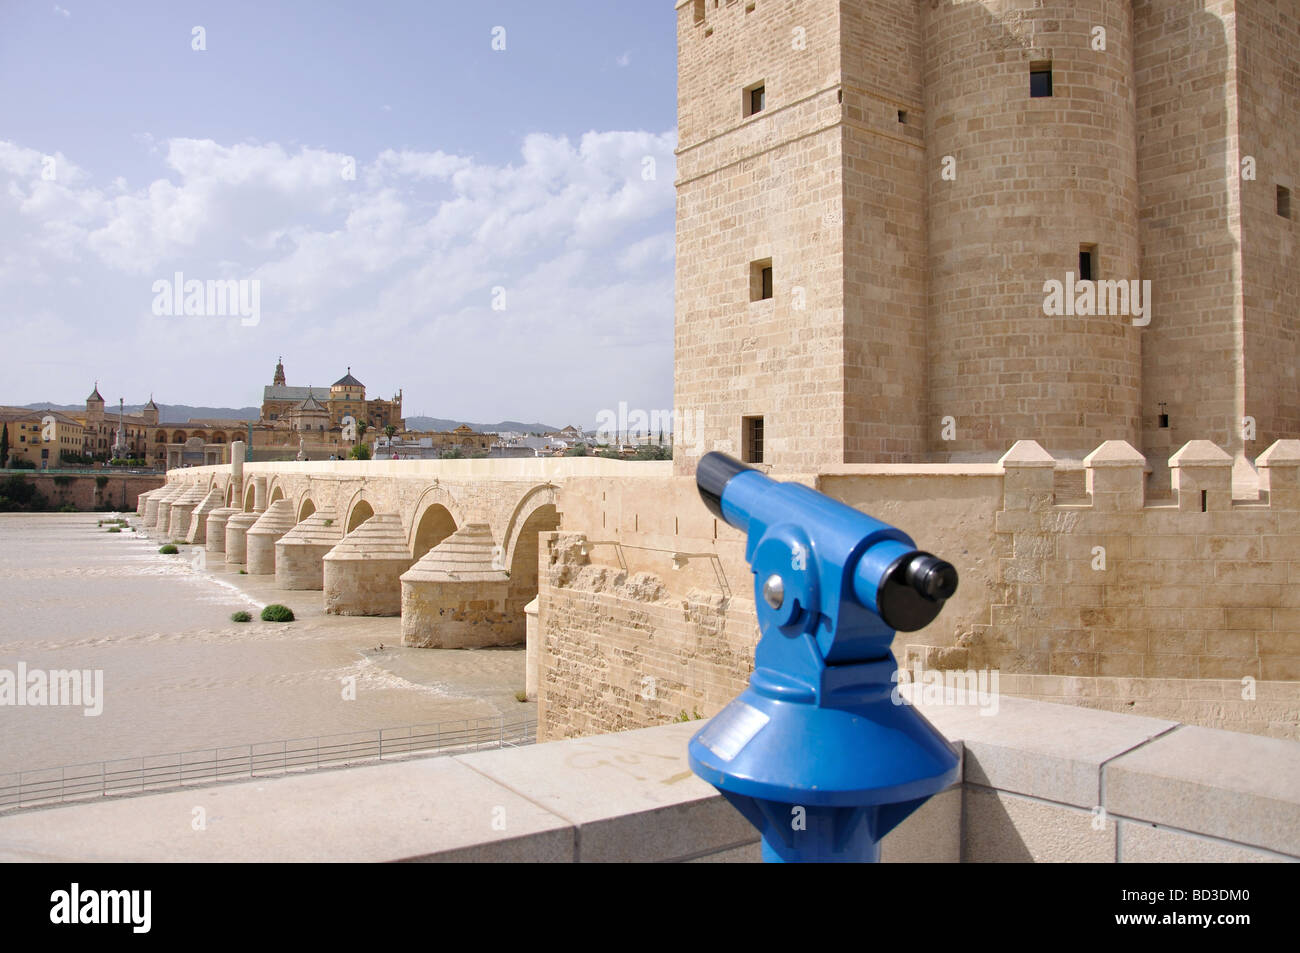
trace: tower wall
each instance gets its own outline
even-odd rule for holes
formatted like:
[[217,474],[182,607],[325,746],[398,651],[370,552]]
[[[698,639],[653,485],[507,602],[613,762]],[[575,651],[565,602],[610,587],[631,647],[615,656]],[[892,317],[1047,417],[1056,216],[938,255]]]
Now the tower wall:
[[[1132,23],[1126,0],[1016,0],[924,3],[925,132],[929,153],[929,443],[932,459],[993,459],[1018,439],[1034,438],[1057,456],[1078,458],[1105,439],[1137,440],[1141,367],[1139,331],[1127,316],[1046,316],[1044,282],[1078,274],[1080,245],[1094,245],[1101,279],[1140,279]],[[1030,97],[1031,63],[1051,61],[1052,96]],[[1106,50],[1092,49],[1093,27],[1105,28]],[[942,162],[951,155],[950,179],[941,178]],[[941,425],[946,416],[954,419],[947,434]]]
[[920,10],[914,0],[879,0],[841,3],[841,69],[844,96],[842,130],[844,193],[844,383],[845,437],[841,462],[906,462],[924,459],[926,448],[927,275],[926,182],[932,162],[927,160],[924,136]]
[[[1235,0],[1143,0],[1134,5],[1139,177],[1143,276],[1152,280],[1157,302],[1151,325],[1143,331],[1142,401],[1143,429],[1141,448],[1154,465],[1152,484],[1163,483],[1164,459],[1189,439],[1207,439],[1237,454],[1242,447],[1237,419],[1245,412],[1242,357],[1242,283],[1239,228],[1240,179],[1237,172]],[[1161,429],[1158,419],[1163,402],[1169,426]]]
[[[1297,323],[1300,316],[1300,271],[1296,265],[1297,237],[1300,233],[1300,205],[1297,201],[1300,172],[1300,75],[1296,57],[1300,46],[1300,4],[1255,2],[1236,5],[1238,83],[1238,166],[1247,155],[1254,160],[1254,180],[1240,179],[1244,336],[1244,415],[1255,419],[1254,440],[1244,440],[1244,456],[1252,458],[1275,440],[1300,433],[1300,384],[1297,380],[1300,351]],[[1290,190],[1290,219],[1277,214],[1277,186]]]
[[[700,453],[716,448],[741,455],[744,415],[764,417],[764,462],[780,467],[812,467],[842,460],[845,444],[842,169],[839,12],[838,0],[811,0],[799,4],[757,3],[750,13],[745,3],[703,4],[700,22],[693,0],[677,4],[679,55],[679,145],[677,157],[675,408],[682,418],[675,455],[678,472],[691,473]],[[773,298],[751,301],[752,263],[772,259]],[[744,116],[744,90],[761,81],[765,87],[765,108],[753,116]]]

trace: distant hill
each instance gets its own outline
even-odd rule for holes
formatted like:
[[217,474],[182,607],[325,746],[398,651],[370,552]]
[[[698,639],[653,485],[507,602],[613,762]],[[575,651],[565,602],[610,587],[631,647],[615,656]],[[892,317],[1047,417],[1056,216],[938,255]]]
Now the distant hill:
[[[160,423],[184,423],[193,418],[206,419],[231,419],[256,421],[260,415],[260,407],[229,408],[200,407],[185,405],[168,405],[159,403]],[[40,410],[50,409],[66,412],[85,412],[85,403],[65,405],[43,402],[22,405],[25,409]],[[125,405],[125,413],[130,414],[140,414],[144,405]],[[117,412],[117,407],[105,405],[105,416],[111,416]]]
[[464,421],[423,416],[408,416],[405,418],[407,427],[412,430],[431,431],[451,431],[464,424],[473,430],[482,433],[501,432],[544,433],[553,432],[560,429],[544,423],[526,423],[508,420],[492,424],[480,424]]

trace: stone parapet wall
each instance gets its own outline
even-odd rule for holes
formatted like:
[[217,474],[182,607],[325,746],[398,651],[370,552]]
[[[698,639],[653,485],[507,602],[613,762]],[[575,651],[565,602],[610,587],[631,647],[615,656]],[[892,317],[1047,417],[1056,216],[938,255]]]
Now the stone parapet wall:
[[[1085,460],[1084,495],[1055,503],[1055,462],[1038,445],[1023,440],[997,464],[847,466],[797,479],[906,531],[920,547],[952,561],[962,577],[958,593],[930,628],[896,637],[893,650],[903,665],[943,670],[987,669],[1022,678],[1002,690],[1114,710],[1140,710],[1193,723],[1300,739],[1300,608],[1293,577],[1300,573],[1300,453],[1282,441],[1260,457],[1257,497],[1233,499],[1231,459],[1219,449],[1193,442],[1171,458],[1172,482],[1166,502],[1145,502],[1142,457],[1121,441],[1105,443]],[[539,736],[554,739],[713,714],[745,686],[758,636],[742,534],[713,519],[698,499],[693,477],[661,480],[570,480],[560,493],[561,531],[544,538],[539,607]],[[1033,682],[1032,676],[1057,676],[1056,682]]]
[[[686,745],[703,721],[471,754],[419,759],[104,800],[0,817],[0,861],[556,861],[560,862],[757,861],[758,834],[716,791],[689,771]],[[1300,855],[1300,743],[1180,725],[1173,722],[1010,698],[993,718],[959,706],[917,706],[962,753],[961,782],[928,801],[881,841],[883,862],[1294,862]],[[197,839],[187,824],[159,825],[158,817],[189,817],[196,804],[224,820]]]

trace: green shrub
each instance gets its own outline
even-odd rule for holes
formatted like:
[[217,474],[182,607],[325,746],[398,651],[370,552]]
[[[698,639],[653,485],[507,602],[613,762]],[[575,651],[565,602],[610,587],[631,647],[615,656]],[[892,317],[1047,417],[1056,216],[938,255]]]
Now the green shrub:
[[230,618],[232,622],[243,623],[251,621],[251,615],[246,611],[241,610],[233,613]]
[[522,691],[516,691],[514,696],[518,702],[522,703],[527,701],[527,697],[526,692],[521,690]]
[[239,574],[244,575],[248,574],[246,569],[239,569]]
[[109,482],[109,477],[105,475],[96,475],[95,480],[96,485],[101,491]]
[[159,548],[159,554],[169,555],[178,554],[178,548],[172,544],[166,544]]
[[122,531],[121,527],[116,526],[112,526],[107,529],[107,533],[121,533]]
[[58,511],[65,513],[74,513],[78,511],[75,505],[69,502],[70,503],[65,503],[60,506]]
[[293,612],[286,606],[279,604],[269,604],[261,611],[261,620],[271,622],[291,622],[295,619]]

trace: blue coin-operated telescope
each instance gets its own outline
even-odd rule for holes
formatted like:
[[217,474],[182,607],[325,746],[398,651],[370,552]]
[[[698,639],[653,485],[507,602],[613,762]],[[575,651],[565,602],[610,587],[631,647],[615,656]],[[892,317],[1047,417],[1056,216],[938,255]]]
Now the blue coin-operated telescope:
[[807,487],[775,480],[715,451],[700,459],[696,479],[703,501],[714,514],[747,535],[745,556],[755,575],[755,600],[761,633],[749,686],[689,742],[691,770],[716,787],[761,833],[765,861],[879,861],[881,838],[929,798],[957,780],[958,758],[941,734],[910,705],[895,703],[896,662],[890,650],[895,630],[916,631],[932,621],[958,586],[954,566],[918,549],[905,533]]

